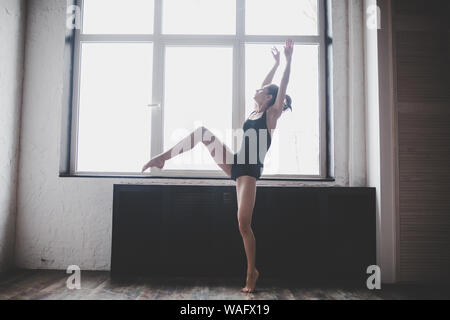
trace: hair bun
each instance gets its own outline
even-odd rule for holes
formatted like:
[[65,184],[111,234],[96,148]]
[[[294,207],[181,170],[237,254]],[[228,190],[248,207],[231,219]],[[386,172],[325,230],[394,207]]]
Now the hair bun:
[[292,112],[292,105],[291,107],[292,100],[290,96],[288,95],[286,95],[285,98],[285,102],[283,107],[283,111],[287,110],[285,109],[290,109]]

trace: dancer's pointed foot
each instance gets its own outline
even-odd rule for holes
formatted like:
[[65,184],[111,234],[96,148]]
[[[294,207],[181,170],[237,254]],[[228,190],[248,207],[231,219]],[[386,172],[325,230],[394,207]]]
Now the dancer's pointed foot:
[[156,167],[160,169],[164,168],[165,160],[162,155],[161,155],[152,159],[142,168],[142,172],[143,172],[149,168],[152,167]]
[[247,273],[246,286],[240,290],[241,292],[246,293],[251,293],[255,292],[256,282],[259,276],[259,273],[257,269],[256,268],[252,271]]

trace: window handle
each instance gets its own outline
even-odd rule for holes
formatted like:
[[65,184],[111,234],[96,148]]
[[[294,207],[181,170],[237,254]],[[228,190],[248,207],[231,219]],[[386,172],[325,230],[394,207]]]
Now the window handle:
[[152,104],[148,104],[147,107],[156,108],[160,108],[161,106],[161,104],[159,103],[156,103]]

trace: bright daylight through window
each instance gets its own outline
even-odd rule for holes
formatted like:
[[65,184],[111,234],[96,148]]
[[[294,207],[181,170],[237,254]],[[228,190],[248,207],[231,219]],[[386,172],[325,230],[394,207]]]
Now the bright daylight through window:
[[[286,110],[280,118],[264,163],[263,178],[295,178],[326,177],[326,131],[325,80],[326,75],[325,30],[325,1],[320,0],[80,0],[81,29],[76,31],[75,45],[71,159],[72,174],[115,175],[140,175],[142,166],[152,157],[172,147],[198,127],[205,126],[233,151],[239,150],[241,141],[233,135],[233,130],[239,130],[255,106],[254,95],[275,62],[270,50],[274,45],[280,51],[281,63],[272,82],[280,86],[285,63],[283,48],[287,39],[294,39],[294,48],[289,85],[286,92],[292,99],[292,111]],[[152,176],[203,177],[224,177],[224,173],[216,164],[205,146],[199,143],[189,152],[184,153],[167,162],[162,170],[153,168],[144,174]]]

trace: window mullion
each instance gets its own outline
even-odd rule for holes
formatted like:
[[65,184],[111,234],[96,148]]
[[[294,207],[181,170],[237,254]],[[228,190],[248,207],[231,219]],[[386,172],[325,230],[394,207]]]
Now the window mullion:
[[320,43],[319,48],[319,82],[318,86],[319,90],[319,122],[320,120],[319,129],[319,175],[323,178],[327,176],[327,143],[326,139],[327,133],[327,122],[326,111],[327,105],[326,98],[327,78],[326,45],[326,21],[325,0],[318,0],[318,22]]
[[236,33],[238,40],[242,40],[245,34],[245,0],[236,0]]
[[[163,152],[163,141],[164,137],[163,118],[163,107],[164,65],[164,47],[161,40],[162,24],[162,0],[155,0],[154,13],[154,28],[153,47],[154,51],[153,56],[153,70],[152,93],[153,104],[160,105],[151,109],[151,130],[151,158]],[[153,176],[158,169],[151,168],[150,172]]]
[[140,35],[118,34],[80,34],[80,40],[86,42],[154,42],[154,35]]
[[314,35],[301,36],[289,35],[244,35],[244,40],[247,44],[248,42],[255,43],[259,42],[266,43],[275,43],[279,42],[284,43],[287,38],[291,39],[297,44],[316,44],[321,41],[320,36]]
[[83,23],[83,0],[79,0],[76,4],[80,6],[81,18],[81,29],[75,29],[75,37],[74,41],[75,45],[74,50],[73,82],[72,95],[72,104],[71,127],[71,135],[70,158],[70,174],[75,174],[77,170],[78,154],[78,136],[79,126],[78,119],[79,111],[80,91],[81,73],[80,75],[81,63],[81,40],[80,40]]
[[[245,40],[245,0],[236,0],[236,37],[234,58],[235,74],[235,103],[233,107],[233,129],[238,129],[240,128],[245,117]],[[233,150],[237,150],[238,142],[233,139],[232,144]]]

